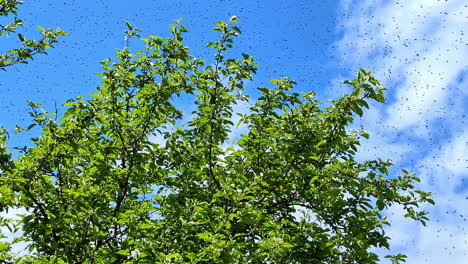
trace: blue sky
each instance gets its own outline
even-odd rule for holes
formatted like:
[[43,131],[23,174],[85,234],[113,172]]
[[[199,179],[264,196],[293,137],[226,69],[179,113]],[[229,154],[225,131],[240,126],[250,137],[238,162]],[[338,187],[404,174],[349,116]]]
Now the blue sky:
[[[264,1],[242,0],[180,1],[150,0],[80,1],[36,0],[26,2],[20,9],[19,15],[24,19],[26,37],[37,37],[36,25],[53,28],[58,27],[69,32],[49,55],[38,56],[29,64],[10,67],[7,72],[0,72],[0,123],[11,130],[16,124],[28,125],[27,100],[43,103],[45,108],[52,111],[70,98],[93,93],[100,80],[94,73],[101,72],[99,60],[115,56],[115,49],[124,47],[124,19],[142,29],[144,34],[169,35],[168,25],[175,19],[183,18],[183,23],[189,30],[186,43],[195,56],[210,59],[211,54],[203,48],[207,42],[214,40],[217,35],[211,31],[215,22],[228,19],[229,14],[238,16],[243,35],[237,39],[235,52],[244,52],[253,55],[260,67],[252,86],[267,86],[269,79],[284,76],[292,77],[298,82],[297,91],[317,91],[324,102],[350,90],[341,84],[343,80],[352,78],[360,67],[370,70],[387,88],[387,105],[375,105],[355,126],[362,126],[370,132],[371,140],[364,142],[359,154],[359,159],[392,158],[396,169],[406,168],[416,172],[423,178],[418,188],[433,192],[436,206],[427,206],[432,221],[424,228],[402,218],[401,208],[391,208],[386,213],[394,223],[387,233],[393,238],[392,249],[408,254],[408,263],[468,263],[468,140],[467,120],[468,108],[468,11],[466,0],[418,0],[395,1],[388,0]],[[10,142],[17,145],[29,144],[25,137],[17,137]],[[13,39],[0,42],[0,52],[14,43]]]

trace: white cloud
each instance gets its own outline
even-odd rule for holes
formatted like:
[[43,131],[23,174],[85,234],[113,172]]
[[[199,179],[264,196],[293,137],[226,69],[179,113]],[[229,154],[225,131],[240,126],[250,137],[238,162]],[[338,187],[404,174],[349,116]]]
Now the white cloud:
[[455,136],[446,144],[443,147],[433,150],[424,161],[421,162],[421,169],[420,174],[424,175],[423,180],[423,187],[430,187],[438,193],[449,195],[456,191],[459,187],[463,185],[462,181],[464,178],[468,179],[468,130]]
[[424,209],[429,211],[431,220],[426,228],[416,227],[402,224],[393,228],[401,232],[414,233],[417,235],[412,239],[408,241],[414,242],[414,248],[408,247],[406,253],[410,258],[412,263],[468,263],[468,230],[466,229],[468,221],[467,192],[459,189],[461,188],[467,188],[467,182],[463,183],[464,179],[468,179],[468,130],[455,136],[446,144],[441,148],[434,149],[426,158],[420,162],[418,174],[422,176],[422,181],[417,187],[421,189],[430,190],[433,192],[433,197],[436,202],[435,206],[426,205]]
[[[390,157],[396,163],[396,167],[411,166],[410,170],[418,172],[423,181],[416,187],[432,193],[437,206],[424,206],[430,213],[431,220],[426,228],[404,219],[400,208],[392,208],[387,212],[393,224],[388,233],[392,240],[393,253],[400,251],[408,255],[408,263],[468,263],[468,236],[466,228],[468,221],[468,146],[467,106],[468,98],[468,4],[465,0],[424,0],[389,1],[381,0],[341,0],[343,36],[337,43],[341,56],[343,68],[356,70],[361,67],[371,71],[389,90],[387,94],[389,104],[377,107],[369,111],[360,124],[371,133],[371,140],[363,142],[359,158]],[[382,256],[389,253],[378,251]]]
[[450,90],[448,87],[461,72],[467,69],[468,64],[465,59],[468,55],[468,20],[468,9],[465,1],[413,1],[361,1],[349,4],[349,9],[343,11],[352,16],[344,21],[344,37],[338,44],[344,63],[354,68],[363,67],[374,72],[385,84],[398,84],[390,87],[389,94],[394,96],[394,101],[387,110],[389,125],[402,129],[417,125],[419,120],[424,119],[432,120],[444,114],[443,108],[447,102]]

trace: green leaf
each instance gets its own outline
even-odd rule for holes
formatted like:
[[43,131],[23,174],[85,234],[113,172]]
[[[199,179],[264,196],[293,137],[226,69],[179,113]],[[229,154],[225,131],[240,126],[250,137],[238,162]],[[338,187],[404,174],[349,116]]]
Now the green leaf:
[[129,256],[132,254],[127,250],[120,250],[116,252],[116,254],[125,256]]
[[129,21],[124,21],[128,29],[128,30],[132,30],[133,28],[133,27]]
[[153,228],[153,224],[147,223],[143,224],[138,225],[139,230],[140,229],[144,229],[142,230],[147,229]]
[[376,202],[376,204],[379,211],[380,209],[380,211],[384,209],[385,208],[385,204],[383,200],[382,199],[378,199]]
[[211,42],[209,43],[204,47],[208,48],[216,46],[218,43],[214,42]]
[[361,118],[363,114],[363,113],[362,109],[358,106],[355,106],[352,108],[355,113],[357,113]]
[[168,255],[167,254],[166,259],[172,259],[180,256],[180,254],[176,253],[172,253]]
[[238,20],[237,16],[231,16],[229,21],[233,23],[237,23],[237,18]]

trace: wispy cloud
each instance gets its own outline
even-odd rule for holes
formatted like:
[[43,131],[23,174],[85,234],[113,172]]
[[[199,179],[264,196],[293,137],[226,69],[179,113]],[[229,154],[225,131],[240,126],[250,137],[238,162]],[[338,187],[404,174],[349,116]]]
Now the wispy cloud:
[[360,67],[371,70],[388,89],[389,103],[372,111],[362,121],[362,125],[370,130],[374,137],[369,141],[364,143],[360,156],[364,158],[379,157],[393,159],[397,167],[410,167],[423,178],[418,188],[433,192],[437,204],[426,208],[430,213],[431,221],[428,227],[424,228],[403,220],[399,208],[393,208],[387,212],[394,223],[388,234],[393,238],[393,248],[402,250],[409,256],[408,263],[468,263],[468,234],[465,228],[468,223],[468,159],[468,128],[466,116],[468,112],[468,43],[468,3],[464,0],[452,0],[448,1],[430,0],[385,1],[381,0],[341,0],[341,21],[342,37],[336,44],[340,52],[343,68],[355,70]]

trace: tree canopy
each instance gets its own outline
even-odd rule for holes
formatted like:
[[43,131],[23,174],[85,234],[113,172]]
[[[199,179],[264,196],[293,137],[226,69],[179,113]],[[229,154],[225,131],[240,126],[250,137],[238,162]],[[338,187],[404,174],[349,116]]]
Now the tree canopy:
[[15,32],[21,44],[21,47],[8,50],[0,53],[0,69],[4,70],[9,66],[20,63],[28,63],[28,60],[33,59],[33,56],[37,54],[46,54],[46,49],[53,48],[55,43],[57,43],[59,37],[68,34],[68,33],[61,30],[59,28],[55,30],[51,29],[45,29],[38,25],[41,35],[40,40],[28,39],[21,33],[16,33],[18,27],[23,27],[23,22],[17,15],[19,5],[23,4],[23,1],[13,0],[0,0],[0,17],[8,18],[8,16],[14,16],[7,24],[0,24],[0,37],[4,35],[9,36]]
[[[178,23],[171,25],[172,38],[151,36],[142,39],[145,49],[132,52],[130,47],[119,50],[116,59],[102,61],[102,81],[96,92],[88,97],[77,97],[64,104],[65,114],[60,117],[41,109],[39,104],[31,102],[33,124],[23,130],[39,127],[41,134],[33,139],[33,144],[14,157],[6,144],[7,132],[2,132],[0,148],[0,209],[25,208],[28,212],[18,221],[1,221],[2,226],[22,229],[24,233],[17,241],[27,241],[30,254],[16,256],[9,253],[12,243],[0,243],[0,255],[5,263],[377,263],[379,259],[374,248],[390,248],[390,239],[385,233],[385,227],[390,225],[382,211],[392,205],[401,205],[406,212],[405,216],[426,224],[426,212],[417,210],[418,205],[426,202],[433,203],[428,192],[416,190],[413,183],[420,180],[412,173],[404,171],[397,175],[389,175],[390,160],[377,159],[360,162],[355,159],[361,137],[369,137],[365,131],[349,129],[350,124],[368,108],[370,101],[384,102],[384,89],[369,71],[360,70],[355,80],[345,82],[352,88],[350,93],[331,101],[330,107],[323,107],[313,92],[296,93],[293,89],[295,82],[289,78],[271,80],[273,88],[258,87],[259,98],[249,97],[252,80],[257,68],[252,56],[243,53],[236,59],[230,51],[235,38],[242,31],[235,25],[237,18],[233,17],[227,22],[217,22],[215,29],[220,35],[218,40],[207,45],[215,54],[213,60],[208,62],[190,55],[188,48],[182,42],[186,28]],[[171,99],[183,95],[193,99],[197,110],[187,114]],[[247,127],[247,131],[233,141],[229,134],[240,125]],[[127,38],[140,37],[140,30],[127,23]],[[239,103],[249,104],[249,111],[240,112],[237,107]],[[389,256],[396,263],[404,259],[404,255]],[[238,114],[240,121],[235,125],[233,119]]]

